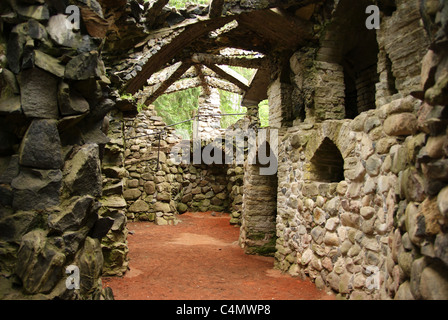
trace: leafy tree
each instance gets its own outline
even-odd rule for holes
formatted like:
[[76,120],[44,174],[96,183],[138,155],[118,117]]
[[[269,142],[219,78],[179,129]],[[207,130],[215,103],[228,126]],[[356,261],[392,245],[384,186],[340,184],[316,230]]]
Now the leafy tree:
[[[197,110],[198,106],[198,100],[200,93],[200,88],[193,88],[178,92],[162,95],[154,102],[155,108],[159,116],[161,116],[168,125],[180,122],[192,118],[193,110]],[[185,139],[190,139],[192,132],[192,126],[191,122],[187,122],[177,125],[176,124],[177,133],[181,135]]]
[[[158,115],[162,117],[168,125],[191,119],[193,115],[193,110],[197,110],[198,106],[198,100],[201,90],[200,88],[194,88],[160,96],[154,103]],[[220,106],[222,114],[246,113],[246,108],[241,106],[242,97],[237,94],[221,90],[219,90],[220,94]],[[188,139],[192,136],[192,122],[186,122],[175,126],[177,131],[183,138]],[[268,126],[268,107],[267,100],[260,103],[260,109],[259,114],[262,126]],[[221,127],[226,128],[233,124],[245,115],[238,116],[223,116],[221,119]],[[231,67],[249,81],[256,70],[239,67]]]

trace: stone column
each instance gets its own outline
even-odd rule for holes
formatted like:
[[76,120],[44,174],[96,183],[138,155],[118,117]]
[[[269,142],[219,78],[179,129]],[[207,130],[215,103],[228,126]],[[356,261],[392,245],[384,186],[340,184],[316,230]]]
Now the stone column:
[[203,89],[199,98],[198,114],[199,118],[197,124],[197,137],[203,140],[211,140],[218,136],[222,134],[221,130],[221,126],[220,122],[221,118],[217,116],[212,116],[217,114],[221,114],[220,105],[220,95],[218,89],[209,87],[207,90]]
[[260,175],[259,171],[260,165],[245,165],[244,180],[244,191],[242,209],[242,217],[239,242],[241,247],[249,254],[271,255],[275,254],[276,230],[277,198],[277,175]]

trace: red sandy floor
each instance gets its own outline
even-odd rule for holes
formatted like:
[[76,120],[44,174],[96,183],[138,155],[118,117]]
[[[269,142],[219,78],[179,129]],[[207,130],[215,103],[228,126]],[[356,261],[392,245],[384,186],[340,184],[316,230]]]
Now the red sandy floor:
[[128,229],[135,232],[128,236],[130,270],[122,277],[111,277],[103,278],[103,286],[112,288],[116,300],[323,300],[334,299],[334,295],[329,295],[324,291],[318,290],[313,283],[289,276],[273,269],[274,258],[250,255],[246,255],[238,245],[239,229],[229,224],[229,214],[213,214],[207,213],[187,213],[180,216],[181,222],[175,226],[159,226],[145,222],[128,223]]

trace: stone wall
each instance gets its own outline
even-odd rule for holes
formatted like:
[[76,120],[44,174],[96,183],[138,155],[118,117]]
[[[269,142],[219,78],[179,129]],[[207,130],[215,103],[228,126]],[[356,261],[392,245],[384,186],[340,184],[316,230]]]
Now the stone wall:
[[[228,212],[232,214],[231,224],[239,224],[241,212],[242,194],[243,190],[242,186],[243,170],[241,166],[221,164],[207,165],[203,164],[185,163],[176,164],[170,156],[173,147],[188,144],[193,149],[190,141],[182,141],[174,132],[174,128],[168,127],[157,114],[152,105],[147,110],[143,110],[134,118],[125,118],[125,167],[127,171],[124,186],[124,197],[126,201],[128,219],[143,221],[151,221],[161,225],[178,223],[178,215],[190,211],[194,212],[202,211]],[[165,131],[159,144],[157,132]]]
[[128,270],[128,255],[127,237],[128,231],[126,227],[127,222],[126,209],[126,202],[123,196],[124,190],[124,180],[126,177],[126,172],[124,168],[124,140],[123,129],[124,125],[122,112],[117,110],[113,110],[106,116],[104,129],[107,133],[109,141],[105,146],[102,164],[103,188],[102,197],[100,201],[102,205],[101,211],[103,216],[108,216],[115,220],[108,234],[102,240],[102,249],[104,258],[103,273],[106,276],[121,276]]
[[[276,253],[276,267],[292,275],[311,278],[319,288],[328,287],[342,297],[352,299],[446,299],[448,295],[446,240],[447,217],[445,204],[446,200],[446,117],[443,112],[446,107],[446,96],[440,88],[444,87],[446,35],[441,31],[444,20],[435,22],[436,12],[446,10],[446,4],[435,8],[426,1],[421,4],[425,25],[421,19],[417,2],[397,1],[397,9],[382,17],[382,24],[377,36],[379,50],[377,68],[376,99],[374,105],[365,111],[358,107],[359,115],[352,120],[335,115],[328,118],[315,116],[318,86],[314,98],[306,93],[314,90],[304,90],[299,71],[307,61],[306,50],[302,49],[291,58],[292,78],[308,108],[305,119],[293,118],[293,127],[275,121],[277,127],[282,126],[280,133],[276,228],[277,232]],[[338,166],[343,174],[339,179],[325,179],[321,171]],[[326,64],[319,61],[318,65],[329,71],[315,70],[316,74],[331,74],[336,70],[334,61]],[[333,152],[341,155],[343,162],[326,163],[326,154]],[[270,99],[277,101],[282,95],[280,85],[270,92]],[[328,91],[327,99],[341,99],[338,94]],[[273,115],[279,113],[275,101],[270,110]],[[428,51],[430,41],[437,43]],[[319,51],[318,57],[323,60],[323,51]],[[316,170],[316,157],[321,168]],[[428,37],[423,26],[430,30]],[[328,110],[332,111],[335,104],[331,104]],[[315,79],[311,71],[308,76]]]
[[[1,4],[2,18],[2,33],[7,36],[6,42],[1,44],[3,53],[6,45],[6,60],[2,59],[0,70],[1,91],[0,104],[0,236],[0,288],[0,298],[55,299],[90,299],[111,298],[111,291],[102,289],[101,278],[104,263],[101,241],[111,227],[121,228],[120,223],[110,216],[102,216],[100,198],[103,193],[101,166],[105,144],[109,141],[102,130],[105,115],[115,106],[110,96],[109,82],[99,53],[101,40],[84,31],[74,31],[65,14],[65,4],[37,1],[26,2],[8,1]],[[78,266],[80,273],[80,289],[70,290],[66,287],[66,268],[70,265]],[[95,7],[90,3],[83,6],[83,14],[94,12],[101,14],[101,7]]]

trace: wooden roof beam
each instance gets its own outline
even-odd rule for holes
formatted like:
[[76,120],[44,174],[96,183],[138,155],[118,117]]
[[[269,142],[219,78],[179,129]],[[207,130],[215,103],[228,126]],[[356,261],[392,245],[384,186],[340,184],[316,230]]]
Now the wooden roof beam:
[[191,63],[189,62],[182,62],[165,81],[159,84],[155,89],[152,94],[148,97],[144,103],[149,106],[152,103],[161,95],[184,73],[191,67]]
[[194,41],[204,36],[209,32],[218,28],[233,20],[233,17],[221,17],[217,18],[204,20],[188,26],[176,37],[168,44],[164,46],[147,61],[140,72],[126,84],[124,90],[129,93],[134,94],[143,87],[144,87],[151,75],[159,70],[163,66],[170,62],[177,54]]
[[231,75],[229,70],[214,64],[206,64],[204,63],[205,66],[209,68],[217,74],[222,78],[235,85],[244,91],[247,91],[249,88],[248,84],[244,83],[245,79],[238,79],[236,74]]
[[212,64],[234,66],[248,68],[256,69],[263,68],[267,65],[267,58],[255,58],[251,59],[235,57],[230,57],[219,55],[208,54],[202,53],[195,53],[192,57],[192,61],[197,63]]

